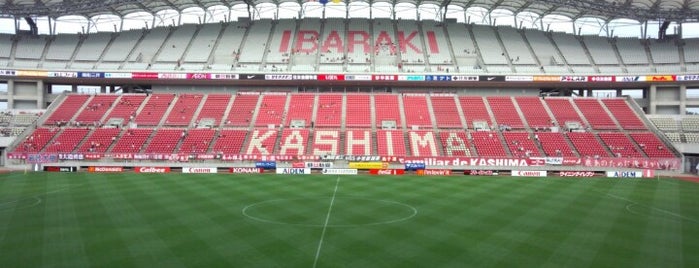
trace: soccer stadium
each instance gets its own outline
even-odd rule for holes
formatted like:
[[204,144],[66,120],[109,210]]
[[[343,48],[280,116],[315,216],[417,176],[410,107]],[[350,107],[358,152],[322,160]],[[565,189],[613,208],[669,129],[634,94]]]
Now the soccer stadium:
[[427,1],[298,0],[278,1],[254,0],[0,0],[0,267],[699,267],[699,75],[699,0],[449,0]]

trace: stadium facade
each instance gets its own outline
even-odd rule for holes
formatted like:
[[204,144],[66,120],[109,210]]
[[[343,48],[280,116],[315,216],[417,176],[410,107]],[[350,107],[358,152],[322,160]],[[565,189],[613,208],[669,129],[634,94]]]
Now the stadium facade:
[[[3,116],[6,165],[24,165],[32,156],[82,166],[106,165],[114,161],[168,163],[199,161],[229,164],[250,161],[315,161],[341,155],[355,157],[377,157],[385,162],[402,163],[418,162],[434,166],[515,166],[528,168],[546,166],[570,170],[591,170],[603,168],[693,169],[699,148],[695,142],[699,124],[695,117],[686,115],[699,105],[694,95],[699,87],[699,40],[670,35],[660,39],[612,38],[460,23],[451,20],[331,19],[308,18],[297,20],[251,20],[135,30],[112,33],[41,35],[29,32],[0,36],[0,74],[8,90],[0,99],[12,110]],[[81,85],[99,86],[99,94],[72,94],[60,91],[61,84],[78,93]],[[599,98],[598,92],[610,92],[605,98]],[[635,92],[634,97],[622,96],[626,92]]]

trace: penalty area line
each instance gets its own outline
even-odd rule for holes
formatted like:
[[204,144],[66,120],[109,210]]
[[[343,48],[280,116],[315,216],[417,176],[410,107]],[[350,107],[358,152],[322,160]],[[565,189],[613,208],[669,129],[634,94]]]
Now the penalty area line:
[[315,256],[313,264],[313,268],[317,267],[317,265],[319,258],[324,239],[325,234],[327,229],[330,217],[338,189],[340,180],[340,178],[338,175],[336,182],[336,183],[332,197],[330,203],[326,217],[323,226],[321,235]]

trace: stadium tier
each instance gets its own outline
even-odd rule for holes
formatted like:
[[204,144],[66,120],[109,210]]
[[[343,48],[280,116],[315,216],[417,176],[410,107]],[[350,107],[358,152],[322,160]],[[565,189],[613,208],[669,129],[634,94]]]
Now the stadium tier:
[[697,53],[699,41],[692,39],[677,41],[658,41],[633,38],[610,38],[595,36],[579,36],[563,33],[459,23],[443,23],[427,20],[423,21],[355,18],[351,20],[306,18],[302,20],[259,20],[197,25],[187,24],[175,27],[159,27],[113,33],[63,34],[55,36],[12,35],[0,34],[0,51],[15,53],[0,53],[0,68],[91,71],[138,70],[171,71],[297,72],[358,73],[441,73],[542,74],[625,74],[679,73],[696,71],[699,64]]
[[[249,159],[275,156],[290,160],[303,158],[310,159],[328,155],[373,155],[385,157],[449,157],[530,158],[571,158],[666,159],[678,157],[671,147],[650,130],[623,98],[587,99],[564,97],[480,97],[441,93],[433,94],[410,93],[402,94],[381,93],[365,94],[255,92],[238,92],[234,94],[102,94],[90,95],[68,94],[39,120],[39,127],[29,134],[10,153],[10,158],[20,158],[30,153],[80,154],[89,159],[110,158],[167,159],[174,155],[192,157],[234,159],[244,156]],[[133,113],[120,118],[108,110],[126,108]],[[102,111],[101,115],[85,119],[85,113],[93,113],[95,109]],[[590,116],[600,118],[589,126]],[[373,117],[376,124],[368,124]],[[466,128],[461,122],[470,122]]]

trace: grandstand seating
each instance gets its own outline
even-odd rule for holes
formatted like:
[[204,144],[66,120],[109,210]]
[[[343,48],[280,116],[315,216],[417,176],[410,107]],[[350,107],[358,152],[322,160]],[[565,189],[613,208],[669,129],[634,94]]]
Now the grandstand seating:
[[307,153],[311,155],[336,155],[341,154],[340,131],[332,129],[316,129],[313,134],[313,138],[309,137],[312,143],[312,145],[309,149]]
[[476,121],[482,121],[487,122],[488,126],[492,125],[492,121],[488,112],[488,109],[482,97],[470,96],[460,96],[459,101],[467,123],[467,127],[472,128],[474,127],[473,122]]
[[54,127],[42,127],[36,129],[15,147],[14,152],[19,153],[31,153],[40,152],[46,145],[59,131],[59,129]]
[[545,101],[547,105],[550,109],[555,118],[559,125],[563,125],[568,122],[577,122],[584,126],[585,122],[581,118],[568,98],[546,98]]
[[552,120],[542,102],[539,97],[516,97],[515,99],[530,128],[548,128],[552,126]]
[[[345,127],[370,127],[372,123],[371,112],[371,103],[370,96],[365,94],[346,94],[346,108]],[[322,113],[318,113],[319,116]]]
[[248,133],[247,129],[245,130],[231,129],[224,129],[219,132],[217,137],[215,138],[215,142],[212,151],[213,153],[224,154],[237,154],[241,153],[246,137]]
[[168,109],[175,98],[175,94],[152,94],[148,99],[141,111],[141,112],[137,114],[135,118],[135,122],[139,125],[143,125],[152,126],[158,125]]
[[625,100],[621,99],[602,99],[602,101],[609,111],[614,114],[617,120],[623,129],[631,130],[634,129],[646,129],[645,124],[641,121],[633,110],[629,106]]
[[539,150],[534,142],[531,135],[527,132],[522,132],[506,131],[502,133],[504,138],[511,153],[512,157],[519,158],[523,158],[541,156]]
[[495,119],[499,126],[507,126],[511,128],[523,128],[524,126],[520,115],[516,109],[511,97],[507,96],[488,96],[486,98],[489,104],[489,106],[495,117]]
[[78,153],[102,153],[106,152],[113,143],[115,143],[120,134],[121,129],[117,128],[97,128],[85,140],[82,144],[75,152]]
[[178,150],[179,153],[200,154],[207,153],[216,132],[217,131],[213,129],[203,128],[196,128],[188,130]]
[[248,136],[248,145],[243,154],[252,154],[269,155],[275,152],[275,146],[279,132],[277,130],[263,129],[254,129]]
[[84,125],[90,124],[94,124],[101,121],[102,117],[105,115],[106,111],[110,109],[118,96],[116,95],[95,95],[85,107],[81,110],[77,116],[74,121]]
[[408,131],[407,134],[409,143],[410,151],[410,155],[415,156],[437,156],[441,155],[439,151],[438,143],[436,141],[436,136],[434,132],[430,131]]
[[228,108],[231,97],[231,95],[225,94],[208,94],[202,108],[197,116],[196,123],[200,123],[204,119],[214,119],[214,125],[218,126],[222,120],[222,118]]
[[602,144],[599,142],[594,134],[589,132],[568,132],[567,135],[575,148],[578,152],[581,157],[608,157],[609,155]]
[[344,150],[345,154],[350,155],[372,155],[373,153],[374,144],[372,136],[372,132],[369,130],[347,130],[345,133],[345,143]]
[[405,139],[403,131],[397,130],[377,130],[376,134],[377,136],[377,147],[379,155],[392,156],[405,156],[406,154]]
[[85,104],[90,97],[89,95],[67,95],[65,101],[61,102],[59,107],[51,114],[45,122],[48,125],[64,123],[70,122],[74,115],[78,113],[79,109]]
[[639,147],[648,157],[669,158],[675,157],[674,155],[667,147],[654,133],[648,132],[635,132],[629,134]]
[[[342,102],[343,96],[339,94],[322,94],[318,96],[318,102],[315,122],[314,123],[315,127],[328,127],[337,128],[341,126],[342,116]],[[350,115],[350,111],[355,112],[356,107],[350,107],[349,102],[346,107],[348,111],[346,119],[348,123],[350,118],[355,119],[355,115]],[[360,106],[359,109],[365,108],[364,112],[371,111],[366,102],[367,106],[365,107]],[[369,118],[365,118],[367,123],[365,126],[368,128],[370,120],[370,116]],[[309,126],[310,120],[306,120],[306,125]],[[360,124],[353,124],[353,126],[363,126]],[[312,114],[313,109],[311,105],[310,111]],[[348,103],[350,98],[348,95]]]
[[[311,127],[311,121],[313,113],[313,109],[315,101],[315,94],[308,94],[302,93],[300,94],[294,94],[290,95],[289,105],[288,112],[286,116],[286,121],[285,125],[289,127],[292,120],[304,120],[307,127]],[[337,107],[341,108],[341,100],[337,106]],[[340,120],[339,113],[335,116]]]
[[401,116],[398,99],[399,95],[391,94],[374,94],[374,105],[376,121],[376,126],[381,126],[383,121],[395,121],[397,127],[401,127],[402,123]]
[[574,98],[573,100],[575,104],[593,129],[617,129],[617,127],[613,120],[606,111],[598,100],[594,98]]
[[239,94],[236,95],[231,108],[226,118],[226,125],[233,126],[249,126],[253,118],[257,104],[258,106],[259,95],[255,94]]
[[284,114],[287,97],[285,93],[284,95],[263,95],[261,103],[258,112],[257,118],[254,125],[258,127],[265,127],[269,125],[273,125],[278,126],[282,123],[282,118]]
[[87,128],[64,128],[63,131],[56,135],[52,142],[45,147],[43,151],[47,153],[68,153],[72,152],[77,145],[83,140],[90,130]]
[[166,118],[165,125],[172,126],[188,126],[190,123],[201,102],[203,95],[201,94],[180,94],[177,99],[174,105]]
[[188,135],[186,129],[178,129],[162,128],[156,130],[154,136],[150,140],[146,146],[144,153],[155,154],[170,154],[174,152],[174,150],[178,144],[184,137]]
[[535,132],[534,135],[536,141],[537,139],[543,151],[546,156],[555,157],[563,156],[564,157],[575,157],[576,153],[570,146],[566,140],[564,134],[557,132]]
[[281,139],[278,147],[275,152],[279,155],[305,155],[309,139],[309,129],[284,129],[281,135]]
[[[440,128],[461,128],[465,127],[462,124],[461,119],[454,96],[449,95],[445,96],[429,96],[432,106],[433,113],[435,118],[437,127]],[[404,107],[412,108],[410,106],[406,106],[404,101]]]
[[410,94],[406,95],[403,95],[403,106],[408,108],[404,109],[405,113],[406,123],[409,128],[416,126],[423,128],[427,127],[431,128],[432,126],[431,113],[428,108],[426,96],[424,95],[415,95]]
[[479,157],[507,157],[508,155],[503,145],[498,136],[498,132],[492,131],[476,131],[470,133],[475,148]]
[[143,102],[146,98],[146,96],[142,94],[134,94],[132,95],[126,94],[121,96],[121,97],[114,106],[109,114],[105,119],[104,123],[108,122],[111,118],[119,118],[123,119],[125,123],[131,121],[135,120],[136,113],[139,108]]
[[470,143],[468,138],[466,132],[458,131],[453,131],[449,132],[440,132],[440,139],[443,150],[443,155],[448,156],[464,156],[468,157],[472,156],[470,147]]
[[635,147],[633,143],[624,133],[616,132],[604,132],[598,134],[601,139],[607,146],[614,156],[619,157],[643,157],[642,153],[638,151]]
[[119,154],[126,153],[140,153],[143,148],[145,142],[151,135],[154,129],[146,128],[131,128],[133,129],[128,129],[118,138],[116,142],[113,146],[108,152]]

